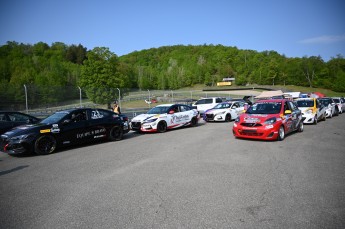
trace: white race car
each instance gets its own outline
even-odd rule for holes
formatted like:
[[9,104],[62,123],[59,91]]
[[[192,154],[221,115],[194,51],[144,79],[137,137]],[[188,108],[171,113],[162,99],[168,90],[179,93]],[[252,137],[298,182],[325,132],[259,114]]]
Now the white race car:
[[338,109],[337,111],[336,106],[333,100],[334,99],[323,97],[325,98],[320,98],[319,100],[326,108],[326,117],[329,118],[333,118],[331,117],[336,116],[340,113],[339,112],[337,113]]
[[306,123],[313,124],[317,124],[319,120],[326,120],[327,113],[326,111],[326,107],[316,98],[300,98],[296,100],[295,101],[298,107],[302,112],[303,122]]
[[146,114],[142,114],[134,117],[131,121],[132,130],[136,131],[149,132],[160,132],[160,133],[164,132],[168,129],[178,128],[184,126],[196,126],[198,122],[199,116],[198,111],[190,106],[181,104],[162,104],[164,105],[159,105],[149,110]]
[[216,106],[211,109],[208,110],[204,113],[203,118],[206,122],[213,121],[223,121],[230,122],[230,121],[235,119],[241,114],[244,112],[246,103],[242,102],[235,101],[233,102],[225,102],[217,104]]

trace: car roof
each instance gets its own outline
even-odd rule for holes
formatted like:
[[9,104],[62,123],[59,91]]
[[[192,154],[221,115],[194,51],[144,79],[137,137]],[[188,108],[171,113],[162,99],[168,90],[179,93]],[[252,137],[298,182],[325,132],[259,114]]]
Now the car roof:
[[284,99],[268,99],[266,100],[259,100],[256,102],[283,102],[288,101],[290,100]]
[[295,99],[295,101],[308,100],[314,100],[317,98],[297,98],[299,99]]
[[190,106],[188,105],[176,103],[174,104],[162,104],[155,106],[158,107],[164,107],[162,106],[166,107],[170,106],[177,105]]

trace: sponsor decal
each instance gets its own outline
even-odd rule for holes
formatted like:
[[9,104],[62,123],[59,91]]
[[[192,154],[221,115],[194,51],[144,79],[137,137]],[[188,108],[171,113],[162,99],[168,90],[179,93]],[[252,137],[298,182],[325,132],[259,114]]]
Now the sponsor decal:
[[[97,110],[93,111],[91,113],[91,119],[99,119],[104,117],[104,115],[103,114],[99,114],[101,113]],[[116,115],[116,116],[114,115],[115,117],[119,117]]]
[[260,122],[260,119],[256,118],[249,117],[245,117],[244,120],[245,123],[255,123]]
[[52,133],[60,133],[60,129],[58,125],[59,124],[53,124],[51,130]]
[[94,139],[106,137],[106,135],[96,135],[98,136],[94,136]]
[[51,131],[51,129],[44,129],[39,131],[41,132],[39,133],[50,133]]
[[106,132],[106,129],[104,128],[100,129],[95,130],[82,133],[78,133],[77,135],[77,139],[80,139],[90,136],[101,134]]

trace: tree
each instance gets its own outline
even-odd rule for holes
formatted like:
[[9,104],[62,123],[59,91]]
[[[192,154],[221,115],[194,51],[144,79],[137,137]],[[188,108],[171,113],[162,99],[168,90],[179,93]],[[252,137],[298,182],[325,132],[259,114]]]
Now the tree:
[[125,86],[124,80],[125,76],[118,71],[119,64],[118,57],[114,53],[110,52],[108,48],[104,47],[95,47],[92,51],[88,52],[87,57],[82,68],[82,70],[80,82],[80,86],[85,87],[87,96],[95,103],[109,103],[117,97],[116,88],[120,88]]

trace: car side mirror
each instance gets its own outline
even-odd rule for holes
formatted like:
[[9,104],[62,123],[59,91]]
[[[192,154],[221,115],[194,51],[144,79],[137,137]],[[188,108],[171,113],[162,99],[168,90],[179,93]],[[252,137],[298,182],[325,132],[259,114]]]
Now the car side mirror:
[[286,115],[287,114],[291,114],[292,113],[291,110],[287,110],[283,113]]
[[171,110],[167,113],[172,114],[176,113],[172,110]]
[[62,122],[63,125],[67,125],[67,124],[71,123],[71,119],[67,119]]

